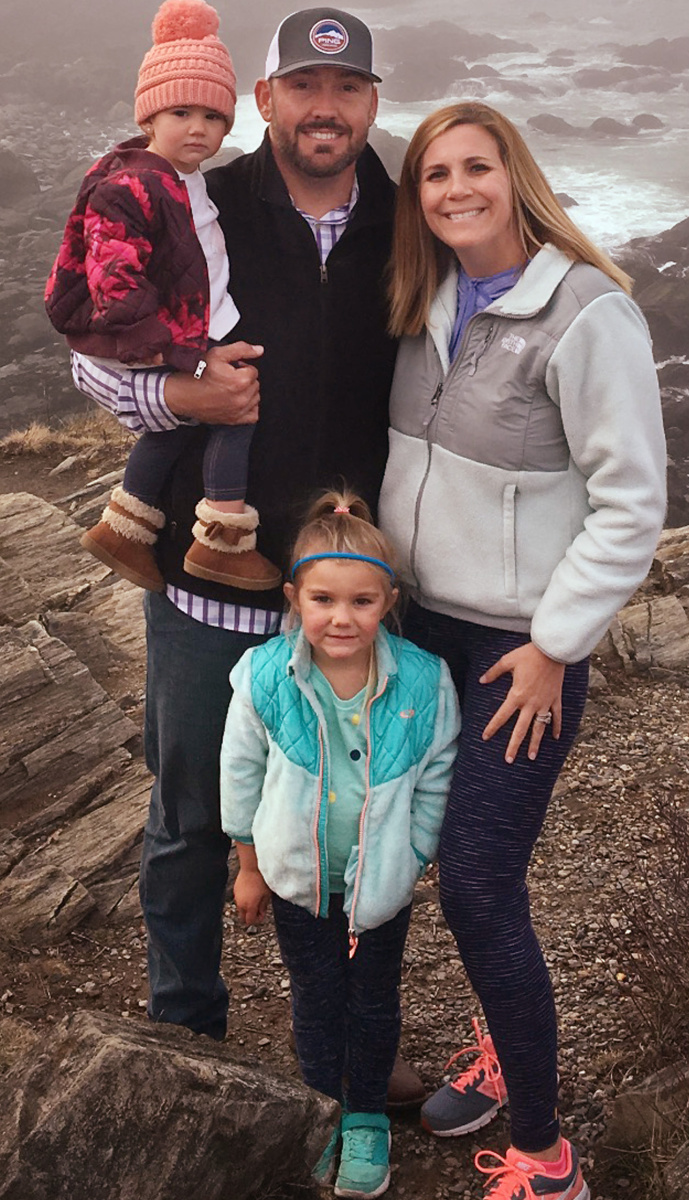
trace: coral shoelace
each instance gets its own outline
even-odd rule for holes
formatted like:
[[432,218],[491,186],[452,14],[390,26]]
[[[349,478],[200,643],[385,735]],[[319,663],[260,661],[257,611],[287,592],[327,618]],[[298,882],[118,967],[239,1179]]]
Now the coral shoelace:
[[[507,1160],[495,1152],[483,1150],[477,1153],[474,1160],[476,1168],[482,1173],[488,1176],[486,1188],[497,1182],[497,1187],[490,1190],[490,1200],[538,1200],[530,1182],[538,1173],[536,1169],[527,1172]],[[492,1159],[498,1166],[481,1165],[484,1158]],[[519,1196],[516,1190],[517,1184],[523,1191],[523,1197]]]
[[444,1069],[447,1071],[458,1059],[467,1054],[479,1054],[477,1060],[451,1086],[463,1088],[478,1078],[479,1073],[483,1072],[486,1079],[495,1084],[502,1076],[500,1064],[491,1043],[483,1035],[477,1018],[472,1018],[472,1025],[477,1041],[477,1045],[465,1047],[450,1058]]

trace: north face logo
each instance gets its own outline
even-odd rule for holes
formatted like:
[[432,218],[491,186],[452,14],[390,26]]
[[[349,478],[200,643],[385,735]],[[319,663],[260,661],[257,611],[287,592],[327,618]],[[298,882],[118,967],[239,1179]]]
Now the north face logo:
[[510,334],[503,337],[501,344],[502,348],[518,355],[522,352],[526,344],[526,340],[522,337],[514,334]]

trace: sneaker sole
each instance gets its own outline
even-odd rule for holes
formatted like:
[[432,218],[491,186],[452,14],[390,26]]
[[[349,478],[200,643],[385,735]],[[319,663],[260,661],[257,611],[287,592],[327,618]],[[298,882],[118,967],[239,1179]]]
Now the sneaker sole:
[[[475,1132],[490,1123],[497,1115],[506,1102],[505,1100],[483,1114],[473,1122],[445,1130],[440,1130],[432,1126],[422,1114],[420,1123],[423,1129],[433,1136],[443,1138],[463,1136]],[[581,1200],[588,1200],[582,1194]],[[579,1198],[573,1198],[573,1200],[579,1200]]]
[[80,545],[105,565],[121,577],[143,589],[161,593],[165,591],[165,582],[158,583],[147,578],[128,568],[119,560],[113,557],[96,542],[91,540],[86,532],[80,539]]
[[[347,1198],[350,1200],[373,1200],[386,1192],[390,1183],[391,1174],[389,1169],[385,1179],[376,1190],[363,1192],[359,1189],[334,1188],[334,1195],[338,1197]],[[583,1196],[581,1200],[586,1200]]]
[[269,580],[250,580],[245,577],[235,577],[228,573],[223,573],[204,568],[188,561],[185,557],[184,564],[185,572],[195,577],[210,581],[216,582],[240,589],[252,591],[262,591],[272,590],[281,585],[283,576],[279,575]]

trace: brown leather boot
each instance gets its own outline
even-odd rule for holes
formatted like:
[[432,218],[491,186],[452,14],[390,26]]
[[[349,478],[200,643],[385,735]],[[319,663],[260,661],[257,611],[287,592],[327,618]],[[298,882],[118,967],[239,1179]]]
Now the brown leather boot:
[[427,1097],[428,1092],[420,1077],[398,1051],[391,1077],[388,1084],[387,1102],[386,1109],[396,1111],[419,1107]]
[[248,590],[269,590],[279,586],[282,580],[281,572],[255,549],[258,512],[248,505],[243,513],[225,513],[211,507],[203,498],[196,507],[197,520],[193,527],[194,541],[184,559],[184,569],[193,576]]
[[88,551],[122,577],[145,589],[158,592],[164,591],[165,584],[156,562],[153,550],[157,537],[157,531],[165,524],[165,517],[162,511],[146,504],[117,486],[113,491],[99,523],[83,534],[79,543]]

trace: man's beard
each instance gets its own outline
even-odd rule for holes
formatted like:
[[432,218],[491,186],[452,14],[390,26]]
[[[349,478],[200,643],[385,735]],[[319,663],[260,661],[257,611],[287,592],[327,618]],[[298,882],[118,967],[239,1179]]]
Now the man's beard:
[[[367,141],[367,132],[358,140],[353,140],[353,130],[348,126],[327,122],[298,126],[293,135],[289,133],[274,120],[271,123],[271,140],[282,159],[298,172],[313,178],[327,178],[337,176],[358,160],[366,145]],[[300,133],[306,133],[315,130],[331,130],[351,137],[348,147],[335,156],[325,148],[321,152],[316,146],[314,155],[306,155],[300,151],[298,141]]]

